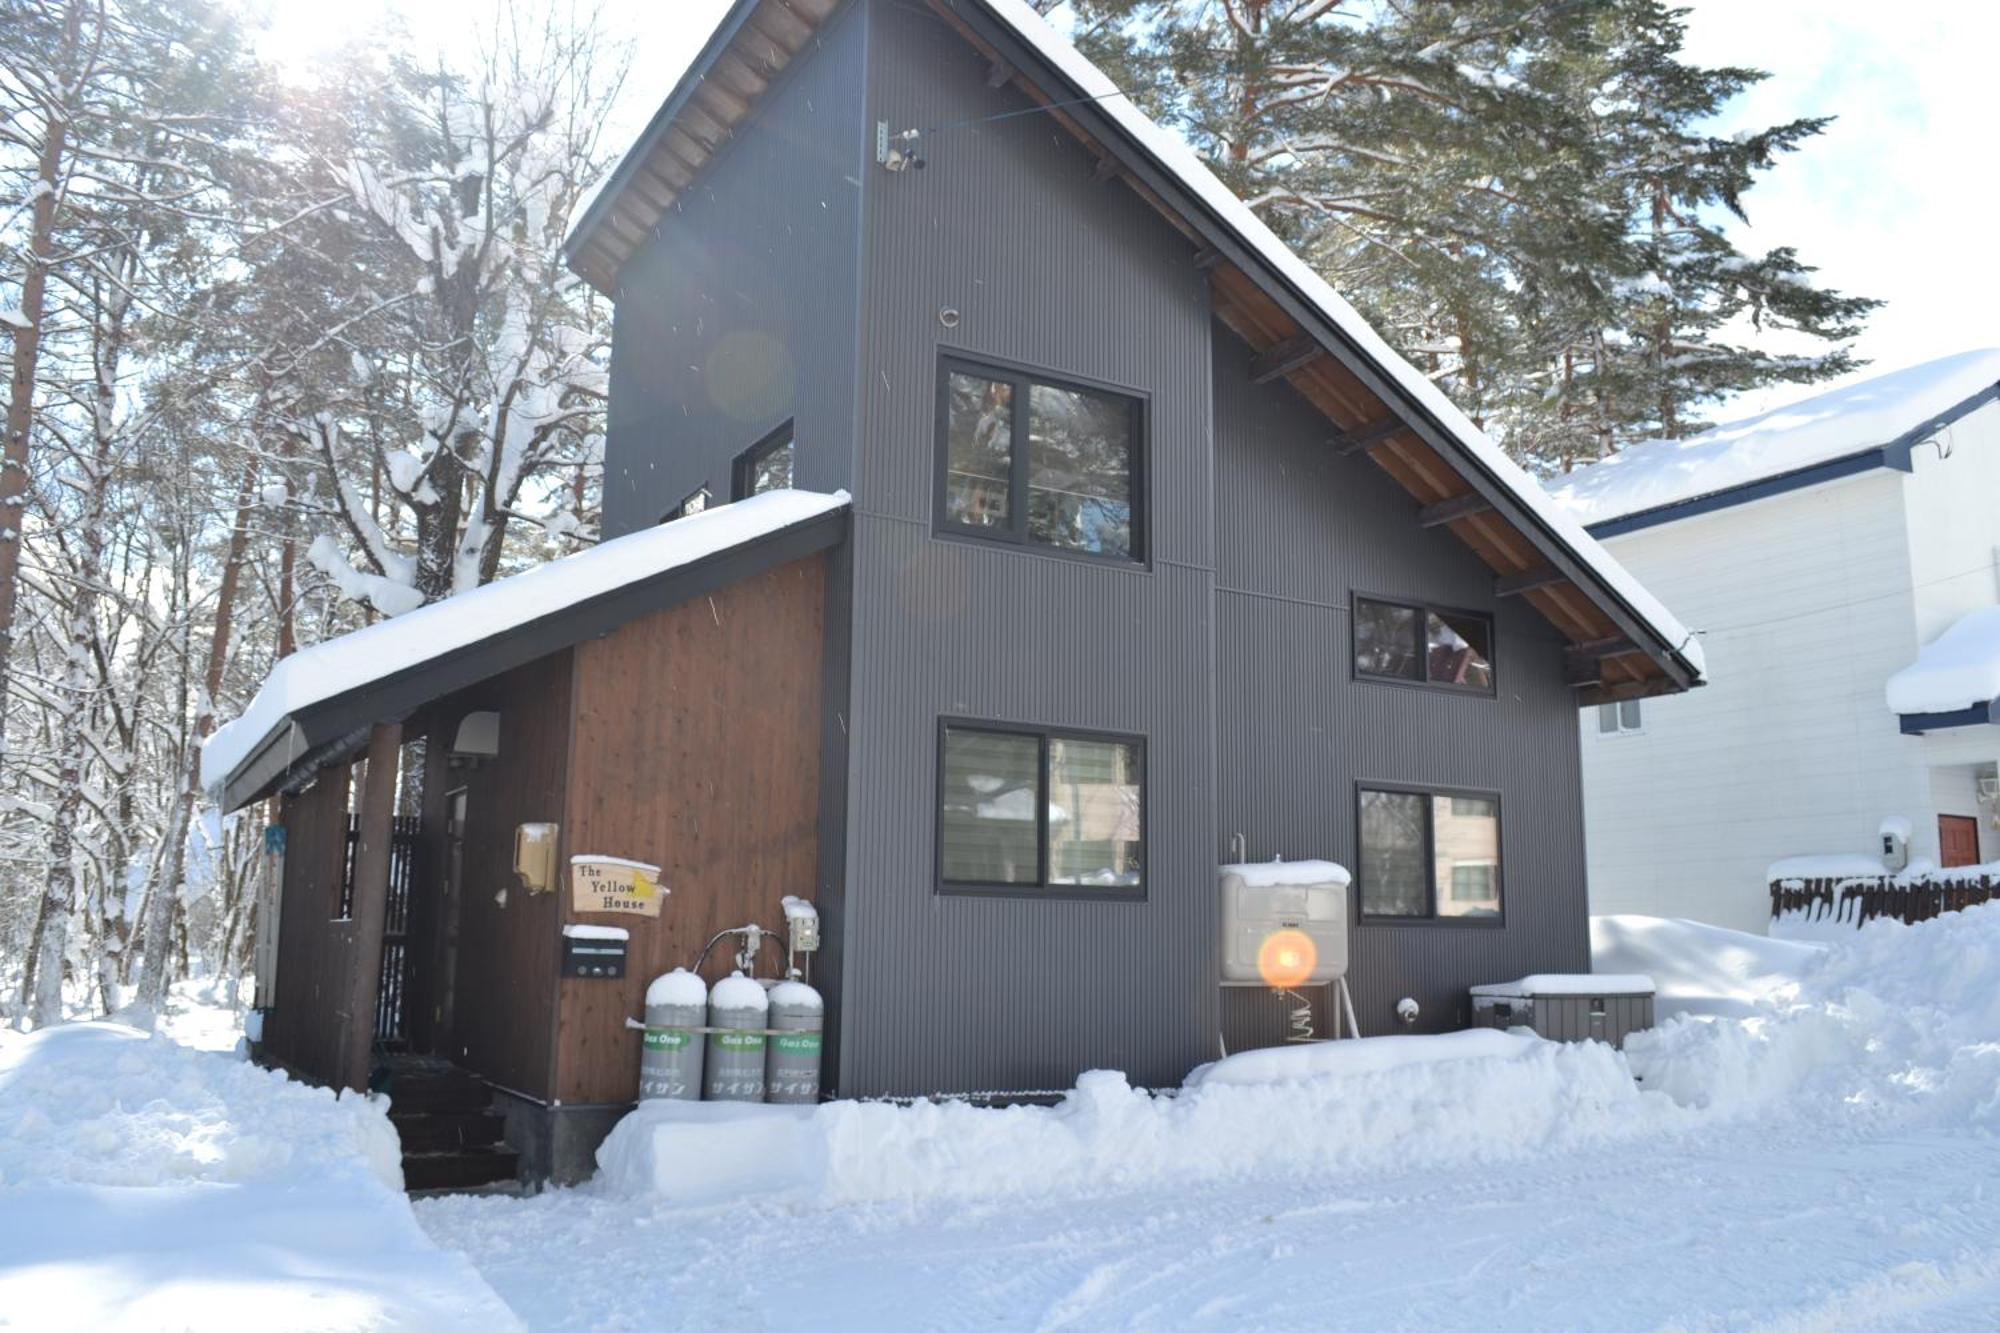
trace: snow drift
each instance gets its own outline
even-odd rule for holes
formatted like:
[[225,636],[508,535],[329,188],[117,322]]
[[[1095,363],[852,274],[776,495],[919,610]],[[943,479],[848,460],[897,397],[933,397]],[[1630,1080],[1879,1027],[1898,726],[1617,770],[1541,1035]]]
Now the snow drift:
[[1621,1056],[1603,1045],[1560,1045],[1493,1030],[1438,1037],[1394,1037],[1250,1052],[1203,1067],[1180,1092],[1159,1095],[1132,1088],[1116,1071],[1087,1072],[1058,1106],[994,1108],[955,1102],[838,1102],[800,1108],[645,1103],[618,1125],[597,1155],[601,1177],[611,1189],[697,1202],[738,1196],[747,1189],[816,1202],[1034,1197],[1229,1179],[1288,1178],[1531,1157],[1582,1144],[1615,1141],[1682,1123],[1685,1111],[1635,1086]]
[[1691,921],[1636,915],[1606,915],[1591,918],[1592,962],[1596,971],[1644,973],[1655,982],[1655,1022],[1680,1014],[1745,1017],[1755,1014],[1763,1002],[1792,986],[1817,962],[1823,952],[1821,946],[1777,940]]
[[1664,1091],[1685,1105],[1727,1114],[1767,1111],[1790,1115],[1891,1116],[1912,1122],[2000,1127],[2000,904],[1986,904],[1912,926],[1878,920],[1854,932],[1850,942],[1827,949],[1805,965],[1796,987],[1778,988],[1741,1020],[1709,1022],[1683,1017],[1627,1040],[1626,1056],[1648,1087]]

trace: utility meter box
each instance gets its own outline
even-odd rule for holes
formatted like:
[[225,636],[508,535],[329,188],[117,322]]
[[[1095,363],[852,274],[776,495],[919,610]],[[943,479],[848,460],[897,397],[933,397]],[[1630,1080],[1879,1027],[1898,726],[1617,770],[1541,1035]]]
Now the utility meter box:
[[[1345,976],[1348,964],[1348,888],[1352,878],[1346,868],[1329,861],[1274,861],[1220,866],[1223,972],[1224,984],[1323,985]],[[1310,941],[1310,949],[1293,970],[1290,952],[1275,979],[1265,945],[1282,932],[1296,932]]]

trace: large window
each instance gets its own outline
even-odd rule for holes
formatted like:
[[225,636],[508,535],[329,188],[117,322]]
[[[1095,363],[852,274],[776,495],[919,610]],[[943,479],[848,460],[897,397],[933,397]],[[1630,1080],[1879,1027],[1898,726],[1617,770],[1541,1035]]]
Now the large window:
[[1362,788],[1359,793],[1359,884],[1361,911],[1364,917],[1468,923],[1498,923],[1502,914],[1498,797],[1479,793],[1440,793],[1414,789]]
[[1137,739],[947,721],[941,728],[937,833],[939,882],[945,891],[1137,895],[1143,894],[1143,742]]
[[735,461],[732,498],[739,500],[771,490],[791,488],[794,484],[795,441],[793,423],[789,421],[741,454]]
[[944,531],[1084,555],[1133,560],[1143,559],[1143,403],[1133,396],[947,359],[940,368],[938,526]]
[[692,492],[663,516],[661,522],[666,523],[705,511],[712,499],[709,487],[705,484]]
[[1492,621],[1482,614],[1413,604],[1398,603],[1357,596],[1353,600],[1354,661],[1356,676],[1488,693],[1494,690]]

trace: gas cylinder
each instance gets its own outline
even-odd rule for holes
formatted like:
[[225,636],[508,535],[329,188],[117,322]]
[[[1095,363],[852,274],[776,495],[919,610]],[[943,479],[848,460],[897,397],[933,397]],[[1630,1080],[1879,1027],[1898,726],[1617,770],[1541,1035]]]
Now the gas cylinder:
[[701,978],[681,967],[654,979],[645,995],[645,1021],[648,1030],[643,1034],[640,1085],[640,1098],[697,1100],[701,1099],[704,1044],[698,1031],[707,1018],[708,988]]
[[769,1006],[765,987],[737,971],[715,985],[709,995],[709,1027],[725,1030],[708,1034],[704,1094],[707,1100],[762,1102],[764,1095],[765,1054],[766,1040],[763,1034]]
[[821,995],[811,986],[799,980],[787,980],[773,987],[768,994],[770,1036],[768,1040],[765,1071],[767,1101],[773,1103],[817,1103],[819,1094],[824,1006]]

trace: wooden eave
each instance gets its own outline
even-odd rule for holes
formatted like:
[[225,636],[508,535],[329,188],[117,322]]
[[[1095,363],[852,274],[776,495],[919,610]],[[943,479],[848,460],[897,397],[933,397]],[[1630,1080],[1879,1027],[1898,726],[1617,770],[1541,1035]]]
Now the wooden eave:
[[[1129,188],[1187,239],[1195,265],[1207,274],[1214,315],[1252,350],[1259,381],[1284,380],[1333,425],[1328,447],[1338,454],[1363,455],[1397,482],[1421,513],[1469,547],[1494,573],[1496,596],[1518,596],[1537,610],[1573,647],[1619,641],[1628,647],[1617,653],[1590,653],[1569,675],[1579,705],[1685,691],[1701,681],[1635,609],[1625,605],[1576,553],[1346,336],[1096,107],[1076,101],[1041,55],[967,0],[924,0],[989,62],[989,86],[1015,86],[1096,158],[1101,188]],[[670,201],[675,171],[691,178],[721,146],[713,131],[734,129],[755,102],[748,74],[767,83],[811,38],[841,0],[757,0],[732,13],[577,229],[568,255],[572,268],[601,291],[613,294],[618,267],[641,245]],[[732,98],[702,95],[708,83],[728,77]],[[644,197],[627,187],[641,171],[651,175]]]

